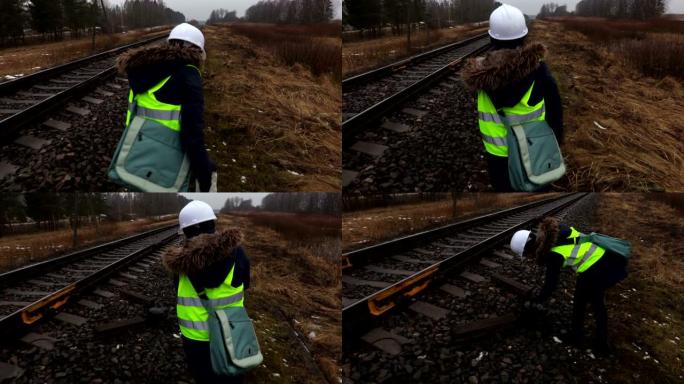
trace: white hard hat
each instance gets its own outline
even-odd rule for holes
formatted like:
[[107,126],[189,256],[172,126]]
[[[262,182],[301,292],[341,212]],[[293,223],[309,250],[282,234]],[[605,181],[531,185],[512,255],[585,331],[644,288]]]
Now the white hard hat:
[[499,40],[513,40],[521,38],[528,34],[528,30],[523,13],[517,8],[513,6],[505,4],[503,4],[491,12],[489,24],[490,27],[489,34],[492,38]]
[[198,47],[205,53],[205,38],[203,34],[199,29],[192,25],[187,23],[182,23],[174,28],[171,32],[169,36],[168,40],[180,40],[188,42]]
[[518,230],[513,236],[510,243],[510,247],[512,251],[522,257],[524,252],[525,246],[529,238],[531,231],[527,230]]
[[185,228],[193,225],[208,221],[217,219],[211,206],[204,202],[195,200],[187,204],[179,213],[179,223],[181,231]]

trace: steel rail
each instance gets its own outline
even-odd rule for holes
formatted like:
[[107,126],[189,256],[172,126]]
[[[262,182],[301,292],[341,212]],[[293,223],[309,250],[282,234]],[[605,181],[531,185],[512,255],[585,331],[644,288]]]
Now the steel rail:
[[352,252],[343,255],[343,260],[353,267],[354,261],[363,263],[363,257],[378,258],[406,250],[437,238],[444,237],[457,230],[471,228],[484,222],[495,220],[505,215],[527,211],[557,202],[563,202],[558,205],[554,205],[530,218],[488,237],[468,248],[457,252],[447,258],[429,266],[395,283],[349,305],[342,308],[343,350],[349,350],[357,341],[358,337],[373,326],[377,319],[404,305],[408,300],[443,278],[449,272],[462,267],[485,252],[490,250],[509,238],[513,232],[575,203],[587,195],[586,193],[576,193],[551,198],[518,207],[453,224],[447,226],[394,240]]
[[[56,313],[58,309],[64,305],[75,295],[102,281],[124,267],[147,255],[178,237],[178,233],[172,233],[156,242],[138,250],[87,276],[43,297],[36,301],[0,319],[0,335],[7,337],[12,334],[21,333],[39,321]],[[177,225],[173,225],[149,231],[114,242],[109,243],[80,252],[78,260],[87,255],[98,254],[130,242],[170,230]],[[66,257],[76,256],[72,254],[59,259],[55,265],[64,265],[58,263],[64,263]],[[24,270],[33,266],[21,268],[21,274],[25,274]],[[44,262],[38,268],[45,268]]]
[[[115,76],[117,72],[116,66],[112,66],[87,79],[42,100],[37,100],[36,103],[0,121],[0,140],[4,140],[13,136],[24,126],[33,122],[74,98],[86,93],[104,80]],[[9,82],[0,84],[0,95],[15,92],[21,89],[28,88],[41,81],[57,76],[95,61],[100,60],[127,50],[151,43],[164,38],[166,34],[118,48],[46,70]]]
[[165,33],[138,42],[114,48],[110,50],[46,69],[29,75],[6,82],[0,83],[0,95],[7,95],[15,92],[19,90],[30,86],[40,81],[45,80],[81,67],[86,64],[118,54],[129,49],[136,48],[157,41],[169,35]]
[[354,144],[354,137],[360,133],[367,125],[372,124],[387,114],[395,110],[405,101],[424,91],[451,74],[455,72],[465,59],[484,52],[490,48],[489,43],[441,67],[425,77],[379,102],[371,106],[359,113],[342,122],[343,144],[344,150]]
[[50,271],[68,264],[76,262],[93,255],[103,253],[108,251],[147,237],[170,229],[178,224],[174,224],[154,229],[102,244],[89,248],[70,253],[59,257],[19,268],[0,274],[0,289],[10,284],[22,281],[37,275]]
[[488,33],[483,33],[463,40],[440,47],[434,49],[387,65],[379,68],[355,75],[343,80],[342,83],[343,89],[346,87],[352,87],[376,78],[387,76],[410,65],[414,65],[433,57],[437,56],[447,51],[458,48],[479,40],[488,36]]

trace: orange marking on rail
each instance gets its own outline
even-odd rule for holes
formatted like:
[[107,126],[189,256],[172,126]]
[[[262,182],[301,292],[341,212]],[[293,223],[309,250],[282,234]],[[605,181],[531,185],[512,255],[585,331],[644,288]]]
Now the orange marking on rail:
[[[403,295],[405,297],[412,297],[428,287],[431,280],[432,275],[437,272],[438,266],[434,266],[416,275],[396,286],[379,294],[368,301],[370,313],[376,316],[381,315],[396,305],[396,300],[391,300],[386,304],[382,304],[381,302],[408,289]],[[423,282],[419,285],[416,285],[420,282]]]
[[31,324],[43,317],[43,311],[46,306],[53,309],[57,309],[67,303],[72,293],[76,288],[73,284],[64,288],[53,294],[49,295],[25,309],[22,313],[22,321],[26,324]]

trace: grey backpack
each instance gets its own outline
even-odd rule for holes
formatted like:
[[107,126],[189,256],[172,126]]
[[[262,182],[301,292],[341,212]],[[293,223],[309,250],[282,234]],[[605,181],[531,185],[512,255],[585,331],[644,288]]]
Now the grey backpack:
[[190,161],[182,149],[180,139],[180,132],[172,130],[153,120],[145,118],[134,113],[130,123],[125,130],[116,150],[108,171],[108,176],[111,181],[135,191],[148,192],[183,192],[188,190],[190,178]]
[[535,121],[522,124],[508,126],[507,142],[509,151],[508,158],[508,164],[510,184],[515,191],[533,192],[541,189],[560,179],[567,172],[561,151],[553,131],[545,121]]
[[209,310],[209,329],[211,361],[213,370],[217,375],[234,376],[240,375],[262,364],[263,358],[252,321],[249,317],[244,307],[230,307],[225,309]]

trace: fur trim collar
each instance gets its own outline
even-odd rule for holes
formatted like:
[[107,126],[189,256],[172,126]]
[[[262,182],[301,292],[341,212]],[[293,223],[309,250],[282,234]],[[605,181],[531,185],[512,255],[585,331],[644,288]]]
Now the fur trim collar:
[[199,50],[167,44],[157,46],[137,48],[126,52],[117,58],[117,64],[118,70],[120,74],[126,74],[130,71],[163,63],[175,62],[183,64],[190,64],[199,67],[202,61],[202,52]]
[[503,49],[490,52],[484,56],[468,60],[461,74],[463,81],[470,90],[474,91],[483,89],[488,92],[496,91],[510,84],[514,84],[524,79],[538,68],[541,62],[545,57],[547,50],[545,46],[539,43],[533,43],[517,49]]
[[213,234],[203,234],[186,241],[182,247],[177,247],[168,252],[162,257],[162,261],[166,269],[175,274],[194,274],[215,263],[228,258],[232,255],[234,250],[240,246],[243,240],[243,234],[238,228],[232,228],[227,230]]
[[553,246],[556,244],[560,230],[560,223],[558,219],[554,217],[546,217],[539,225],[534,246],[534,255],[538,264],[543,266],[545,259],[545,257]]

